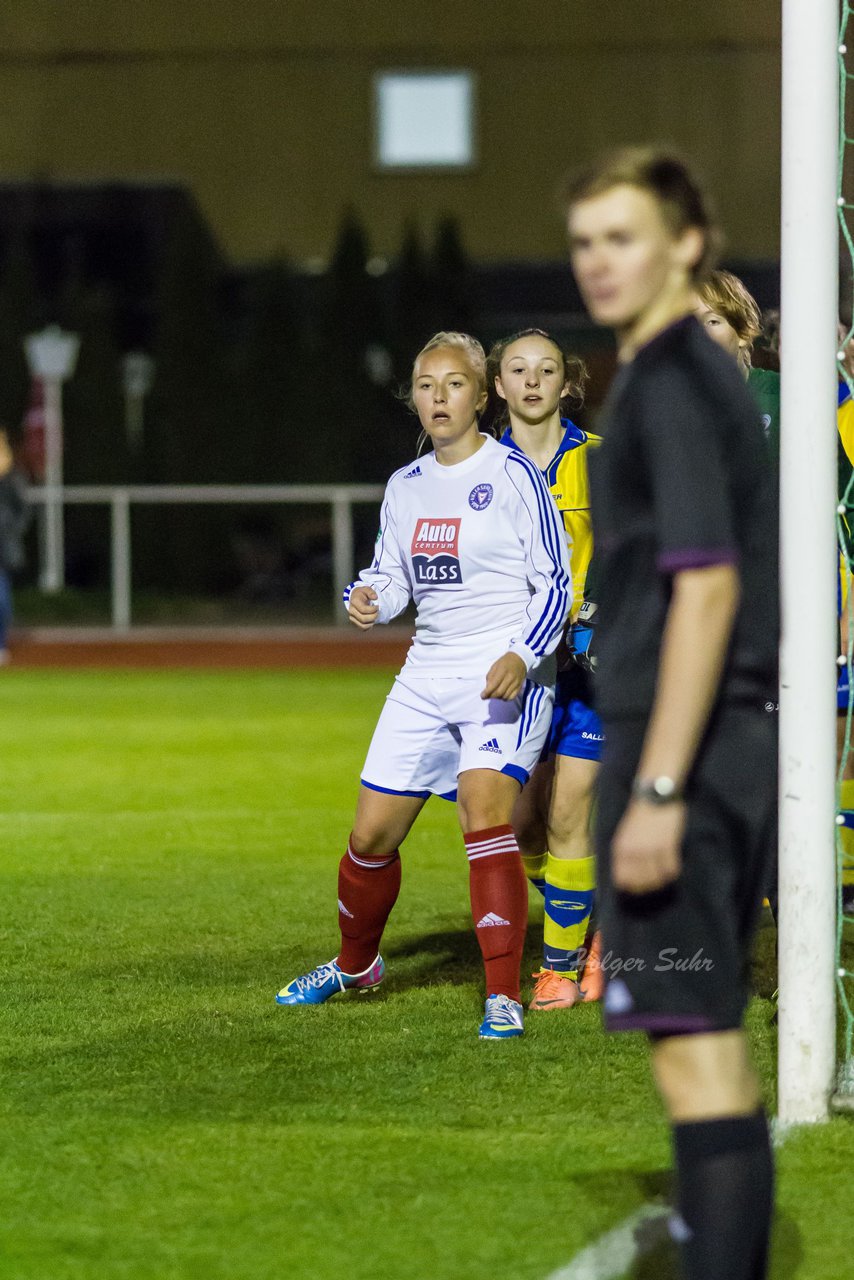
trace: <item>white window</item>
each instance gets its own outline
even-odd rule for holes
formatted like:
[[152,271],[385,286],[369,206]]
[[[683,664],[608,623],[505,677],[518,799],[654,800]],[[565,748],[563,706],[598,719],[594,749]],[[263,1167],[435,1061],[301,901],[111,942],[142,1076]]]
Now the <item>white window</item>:
[[470,71],[380,72],[375,79],[375,100],[376,160],[381,168],[466,168],[474,163],[474,94],[473,75]]

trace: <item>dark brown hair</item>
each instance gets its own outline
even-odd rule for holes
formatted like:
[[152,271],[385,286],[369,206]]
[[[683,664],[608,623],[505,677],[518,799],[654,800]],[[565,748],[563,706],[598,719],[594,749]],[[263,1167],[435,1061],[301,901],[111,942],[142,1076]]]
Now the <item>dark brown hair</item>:
[[509,424],[509,411],[506,401],[499,397],[495,388],[495,379],[500,376],[501,363],[507,350],[518,341],[527,337],[540,337],[554,347],[563,366],[563,383],[568,384],[568,391],[561,397],[560,404],[561,410],[571,408],[578,409],[583,405],[585,389],[589,376],[585,362],[579,357],[564,349],[559,340],[543,329],[533,327],[520,330],[494,343],[487,358],[487,376],[492,413],[490,417],[495,426],[502,429]]

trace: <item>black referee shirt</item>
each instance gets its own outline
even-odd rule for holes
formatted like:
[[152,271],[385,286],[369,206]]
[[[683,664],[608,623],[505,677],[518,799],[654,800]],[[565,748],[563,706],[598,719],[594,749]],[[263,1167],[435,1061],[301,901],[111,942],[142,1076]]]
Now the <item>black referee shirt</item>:
[[604,443],[589,461],[594,535],[601,574],[597,636],[597,708],[605,719],[647,715],[653,703],[662,635],[671,592],[672,575],[680,570],[723,564],[736,565],[741,580],[741,597],[721,687],[722,698],[735,701],[776,699],[777,650],[779,633],[777,504],[758,410],[734,361],[705,334],[695,318],[682,318],[655,337],[618,374],[605,407],[601,429]]

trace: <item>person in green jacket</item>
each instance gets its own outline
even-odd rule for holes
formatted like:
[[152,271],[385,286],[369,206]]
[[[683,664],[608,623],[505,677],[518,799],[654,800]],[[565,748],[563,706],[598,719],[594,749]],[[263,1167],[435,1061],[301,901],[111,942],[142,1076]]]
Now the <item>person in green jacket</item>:
[[770,451],[775,461],[779,459],[780,375],[776,371],[752,367],[752,346],[762,332],[762,322],[758,305],[741,280],[729,271],[714,270],[697,290],[696,316],[710,337],[735,358],[758,405]]

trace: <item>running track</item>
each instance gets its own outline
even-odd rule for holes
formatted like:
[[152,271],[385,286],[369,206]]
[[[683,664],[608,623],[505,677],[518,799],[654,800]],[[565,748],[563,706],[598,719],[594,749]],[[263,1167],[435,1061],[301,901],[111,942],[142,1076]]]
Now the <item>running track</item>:
[[151,668],[266,669],[368,667],[396,668],[402,665],[412,634],[408,627],[384,628],[376,632],[360,633],[351,627],[346,629],[320,628],[267,629],[139,628],[120,636],[107,629],[69,628],[47,628],[13,633],[11,641],[11,664],[14,669],[51,668]]

